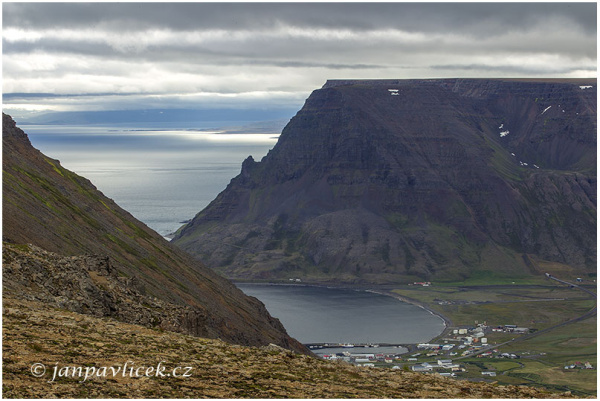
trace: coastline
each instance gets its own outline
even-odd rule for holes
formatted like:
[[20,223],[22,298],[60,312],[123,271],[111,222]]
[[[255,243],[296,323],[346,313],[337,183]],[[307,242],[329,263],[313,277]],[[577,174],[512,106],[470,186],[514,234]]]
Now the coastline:
[[427,311],[433,315],[440,318],[444,323],[445,328],[438,336],[433,337],[431,341],[438,338],[444,334],[450,327],[453,327],[453,322],[447,317],[436,311],[432,309],[427,305],[416,301],[410,298],[404,297],[392,292],[393,291],[377,290],[368,289],[364,291],[366,291],[382,295],[391,297],[403,302],[414,305]]
[[[368,292],[393,298],[399,301],[416,306],[441,319],[444,324],[444,328],[441,333],[431,338],[428,342],[433,342],[437,339],[444,337],[447,333],[450,327],[454,327],[452,321],[447,317],[432,309],[427,305],[412,299],[404,297],[392,292],[389,288],[394,286],[387,285],[383,286],[371,285],[373,286],[347,284],[335,285],[328,283],[302,282],[298,283],[274,282],[265,282],[228,279],[236,285],[238,284],[253,285],[251,284],[259,285],[316,287],[338,289],[350,289]],[[416,344],[407,344],[415,347],[409,347],[406,353],[413,352],[416,348]]]
[[[390,291],[385,291],[381,292],[373,290],[369,290],[372,292],[377,293],[381,295],[388,296],[392,297],[400,301],[417,306],[427,311],[433,315],[439,317],[444,323],[444,330],[439,334],[430,339],[428,343],[434,343],[438,340],[446,336],[449,332],[450,328],[454,326],[452,321],[444,315],[438,312],[433,310],[427,305],[421,303],[409,298],[403,297]],[[413,352],[410,348],[408,352]]]

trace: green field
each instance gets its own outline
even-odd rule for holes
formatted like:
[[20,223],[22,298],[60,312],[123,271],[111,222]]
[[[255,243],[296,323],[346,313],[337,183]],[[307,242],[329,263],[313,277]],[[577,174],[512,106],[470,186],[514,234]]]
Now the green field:
[[[483,286],[479,284],[471,286],[446,285],[438,286],[434,282],[431,287],[409,286],[393,291],[396,295],[425,305],[449,319],[457,327],[470,327],[482,322],[492,327],[509,324],[541,330],[553,327],[582,315],[596,306],[596,300],[586,293],[580,290],[539,280],[539,285],[523,284]],[[490,378],[501,384],[525,384],[563,391],[569,390],[580,396],[595,396],[597,389],[596,373],[597,363],[597,334],[596,315],[584,320],[558,327],[528,339],[509,343],[500,347],[500,351],[519,355],[520,359],[479,358],[475,357],[458,360],[469,372],[459,374],[461,377],[482,379],[481,371],[496,371],[497,377]],[[511,333],[488,333],[487,338],[490,345],[503,343],[519,336]],[[563,369],[576,362],[590,362],[595,369]]]

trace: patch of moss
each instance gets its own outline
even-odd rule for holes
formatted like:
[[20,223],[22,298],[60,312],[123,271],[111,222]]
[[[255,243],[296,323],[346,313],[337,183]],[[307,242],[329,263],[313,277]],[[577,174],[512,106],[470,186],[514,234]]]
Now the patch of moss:
[[12,248],[16,249],[23,252],[31,252],[31,249],[29,245],[27,244],[11,244],[4,242],[3,241],[3,245]]
[[408,217],[400,213],[390,213],[385,216],[386,219],[391,226],[399,230],[405,229],[408,225],[409,221]]
[[46,162],[52,166],[53,170],[61,176],[64,177],[64,175],[63,173],[50,159],[46,158]]
[[111,234],[107,233],[107,234],[103,235],[112,242],[116,244],[121,248],[130,254],[135,256],[139,256],[139,254],[135,248],[128,244],[126,242]]

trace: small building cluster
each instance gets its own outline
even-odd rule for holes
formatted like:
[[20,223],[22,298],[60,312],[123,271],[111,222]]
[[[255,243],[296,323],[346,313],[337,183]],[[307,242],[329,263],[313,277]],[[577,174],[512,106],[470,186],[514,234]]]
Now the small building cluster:
[[[363,367],[388,366],[392,369],[407,369],[417,372],[432,373],[444,376],[455,377],[459,374],[467,373],[465,366],[454,362],[451,358],[455,356],[475,356],[479,358],[519,359],[520,355],[500,351],[489,345],[488,336],[503,333],[514,335],[523,335],[535,331],[536,329],[509,324],[497,326],[488,326],[486,322],[470,327],[463,327],[451,328],[448,335],[443,338],[439,339],[439,343],[418,343],[410,354],[399,353],[395,354],[375,353],[351,353],[346,351],[321,356],[325,360],[342,360]],[[371,348],[378,348],[380,345],[368,344],[355,345],[351,344],[331,344],[338,348],[352,348],[356,347]],[[590,363],[575,362],[574,364],[565,366],[564,369],[594,369]],[[497,373],[493,370],[480,372],[483,377],[495,377]],[[415,283],[413,285],[425,285],[429,283]],[[319,348],[324,346],[313,345]]]
[[573,364],[564,366],[565,371],[566,370],[575,369],[594,369],[590,362],[586,362],[584,363],[577,361],[579,362],[574,362]]
[[[466,370],[458,364],[454,363],[451,359],[438,359],[435,364],[424,362],[420,364],[413,365],[411,368],[412,371],[419,372],[427,372],[436,371],[441,374],[446,373],[445,376],[455,376],[457,372],[463,372]],[[439,372],[439,370],[444,370],[447,372]]]
[[402,357],[398,354],[369,353],[351,353],[347,351],[340,353],[335,353],[322,355],[322,358],[328,360],[341,360],[365,367],[374,366],[375,363],[384,363],[391,364],[397,362],[402,361]]
[[[475,353],[481,349],[488,346],[488,340],[487,336],[492,333],[527,334],[536,330],[511,324],[493,327],[488,326],[485,324],[477,324],[476,327],[464,328],[457,328],[452,330],[452,336],[445,340],[457,342],[456,351],[460,352],[461,356],[466,356]],[[491,357],[506,357],[500,355],[496,349],[492,351],[486,352],[483,355]]]
[[[417,349],[422,352],[411,355],[413,358],[421,355],[429,357],[442,356],[456,356],[454,355],[466,356],[477,353],[489,346],[488,335],[494,333],[526,334],[535,331],[535,329],[520,327],[513,325],[508,325],[493,327],[488,326],[485,324],[479,324],[475,327],[465,328],[456,328],[451,330],[451,335],[443,339],[444,344],[432,343],[434,344],[426,343],[417,344]],[[497,349],[493,349],[476,356],[481,357],[506,358],[518,359],[518,355],[501,353]]]
[[494,328],[491,329],[492,332],[502,332],[506,333],[525,334],[535,331],[535,330],[528,328],[522,327],[518,327],[515,325],[506,325],[502,326],[498,326]]
[[520,357],[521,356],[515,354],[507,353],[500,353],[499,350],[495,349],[494,350],[485,352],[481,354],[477,355],[477,357],[482,358],[494,358],[519,359]]
[[427,287],[431,285],[431,282],[415,282],[407,284],[410,286],[411,285],[419,285],[425,287]]

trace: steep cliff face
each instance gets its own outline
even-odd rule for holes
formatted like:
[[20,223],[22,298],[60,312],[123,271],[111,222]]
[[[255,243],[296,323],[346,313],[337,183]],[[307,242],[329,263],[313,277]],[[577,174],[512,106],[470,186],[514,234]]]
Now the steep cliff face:
[[111,316],[127,322],[161,327],[165,329],[247,345],[265,345],[271,343],[304,352],[305,348],[287,335],[281,323],[269,315],[261,302],[245,295],[232,284],[169,243],[106,197],[87,180],[63,168],[58,161],[47,157],[32,147],[26,135],[8,115],[3,116],[3,296],[42,301],[50,305],[99,316]]
[[571,266],[581,272],[596,271],[596,81],[456,80],[330,81],[321,89],[313,92],[303,107],[284,129],[276,146],[259,163],[250,158],[243,162],[241,174],[204,210],[179,231],[174,243],[234,278],[282,278],[303,277],[321,280],[386,282],[419,279],[461,279],[483,269],[495,275],[516,276],[539,273],[545,260]]

